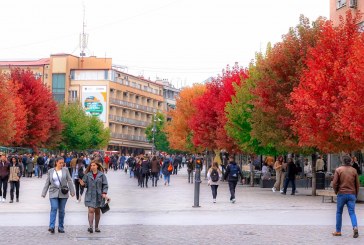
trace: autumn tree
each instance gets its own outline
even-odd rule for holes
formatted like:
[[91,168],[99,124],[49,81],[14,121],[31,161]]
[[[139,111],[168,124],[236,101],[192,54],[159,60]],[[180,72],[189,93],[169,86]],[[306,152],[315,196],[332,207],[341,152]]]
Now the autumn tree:
[[191,117],[196,113],[196,109],[193,104],[193,101],[204,93],[205,89],[205,85],[201,84],[195,84],[190,87],[186,87],[181,90],[179,96],[176,100],[176,108],[170,112],[169,116],[173,119],[166,123],[165,130],[170,147],[173,149],[185,152],[194,152],[198,151],[195,146],[192,142],[192,131],[189,127],[188,122]]
[[21,127],[25,126],[19,121],[22,120],[26,122],[24,132],[17,131],[18,135],[14,141],[20,145],[32,147],[35,151],[39,147],[49,146],[50,143],[55,144],[59,140],[62,127],[60,122],[58,108],[56,103],[53,99],[51,91],[44,85],[40,79],[36,79],[33,73],[29,70],[22,70],[18,68],[11,71],[9,85],[13,88],[16,95],[21,101],[16,102],[19,107],[27,110],[18,113],[20,113],[16,123]]
[[0,74],[0,103],[1,107],[0,112],[0,119],[1,117],[0,124],[0,145],[8,145],[13,139],[16,133],[16,128],[14,124],[15,118],[15,106],[14,99],[15,97],[10,93],[9,92],[9,85],[6,76],[2,74]]
[[[252,137],[251,133],[252,129],[251,121],[252,114],[254,107],[252,103],[253,97],[251,91],[254,87],[254,82],[260,74],[256,72],[255,65],[252,63],[249,68],[249,78],[243,80],[240,85],[234,84],[234,87],[236,91],[235,95],[232,96],[232,100],[226,104],[225,110],[226,114],[227,120],[225,127],[227,134],[236,141],[241,151],[248,154],[261,154],[276,155],[276,152],[274,148],[269,146],[263,147],[257,139]],[[258,53],[256,59],[258,60],[262,58]]]
[[222,74],[222,75],[212,79],[212,81],[207,83],[205,93],[194,101],[194,105],[197,111],[190,119],[189,124],[193,132],[193,142],[195,145],[204,147],[212,150],[215,149],[225,149],[229,151],[236,150],[238,149],[233,139],[226,135],[225,125],[227,121],[225,110],[226,103],[230,102],[232,97],[235,93],[234,84],[239,85],[242,79],[247,78],[247,71],[236,64],[231,68],[228,66],[226,70]]
[[359,15],[353,18],[350,11],[348,11],[345,21],[342,17],[339,27],[334,27],[331,22],[326,22],[322,29],[322,34],[317,42],[317,45],[309,51],[306,62],[307,66],[300,77],[300,85],[291,93],[291,102],[288,108],[290,109],[294,119],[292,127],[299,137],[299,144],[302,146],[311,146],[316,147],[324,152],[336,152],[345,151],[349,152],[363,148],[364,138],[363,118],[364,114],[362,95],[364,91],[364,75],[363,71],[364,65],[364,43],[363,34],[359,32],[357,24],[360,17]]
[[320,34],[321,27],[325,20],[319,19],[311,25],[307,18],[301,16],[299,25],[292,29],[284,36],[282,41],[274,45],[272,48],[268,47],[266,54],[263,58],[256,61],[256,70],[259,74],[254,82],[255,86],[252,92],[254,96],[253,103],[254,108],[251,119],[252,127],[252,137],[257,139],[264,146],[270,146],[275,148],[280,152],[301,152],[305,150],[298,146],[298,138],[296,134],[292,129],[292,121],[293,115],[286,105],[290,103],[290,95],[294,88],[298,86],[302,71],[306,65],[305,61],[308,50],[316,45],[317,40]]

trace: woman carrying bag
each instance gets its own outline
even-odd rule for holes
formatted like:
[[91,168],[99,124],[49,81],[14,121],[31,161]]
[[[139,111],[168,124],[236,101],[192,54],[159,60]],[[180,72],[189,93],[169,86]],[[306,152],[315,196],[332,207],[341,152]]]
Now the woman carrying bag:
[[64,168],[64,161],[63,157],[58,157],[55,161],[55,167],[50,169],[47,174],[47,178],[43,189],[42,196],[44,199],[49,188],[49,195],[51,207],[50,216],[49,232],[54,234],[55,230],[55,226],[57,211],[59,215],[58,222],[59,222],[58,229],[58,233],[64,233],[64,227],[65,207],[70,193],[72,197],[75,196],[75,191],[70,174],[67,168]]
[[222,174],[221,170],[220,170],[217,162],[214,162],[212,166],[208,171],[207,175],[208,181],[208,185],[211,186],[212,193],[213,199],[213,203],[216,203],[217,191]]
[[84,175],[82,180],[79,180],[80,184],[87,189],[85,196],[85,206],[88,207],[88,217],[89,225],[88,232],[93,234],[93,222],[95,219],[95,232],[100,232],[99,226],[100,216],[100,208],[106,203],[104,202],[109,202],[107,195],[108,188],[108,184],[107,179],[102,166],[97,162],[93,160],[87,168]]

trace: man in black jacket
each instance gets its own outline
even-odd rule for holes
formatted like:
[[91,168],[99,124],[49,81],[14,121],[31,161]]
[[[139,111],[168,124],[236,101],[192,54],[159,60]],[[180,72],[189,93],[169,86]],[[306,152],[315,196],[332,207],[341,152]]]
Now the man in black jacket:
[[43,174],[45,161],[43,156],[40,153],[38,158],[37,158],[38,174],[38,178],[42,178],[42,176]]
[[297,168],[292,158],[288,158],[287,172],[286,179],[285,179],[283,192],[280,194],[286,195],[287,187],[288,189],[289,182],[292,182],[292,191],[291,195],[295,195],[296,190],[295,181],[297,170]]
[[233,156],[230,156],[229,159],[229,163],[227,167],[225,172],[224,177],[225,181],[227,178],[229,185],[230,192],[231,194],[230,201],[231,203],[235,203],[235,191],[239,178],[239,174],[243,179],[243,175],[242,172],[240,168],[235,161]]

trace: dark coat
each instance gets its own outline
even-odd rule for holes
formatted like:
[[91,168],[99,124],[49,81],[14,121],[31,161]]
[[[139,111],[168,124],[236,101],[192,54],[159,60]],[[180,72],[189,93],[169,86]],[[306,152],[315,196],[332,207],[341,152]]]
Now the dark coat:
[[287,178],[292,180],[293,178],[294,180],[297,173],[297,168],[295,164],[293,163],[295,162],[289,162],[287,166]]
[[162,171],[163,175],[167,175],[165,176],[172,174],[170,173],[172,172],[168,171],[168,167],[170,163],[171,162],[167,159],[165,160],[164,161],[162,167]]
[[157,160],[153,160],[151,163],[151,172],[154,173],[159,173],[161,167],[159,161]]
[[142,164],[141,165],[141,170],[142,174],[147,174],[149,173],[151,168],[150,166],[150,162],[147,160],[143,160]]
[[91,171],[84,175],[82,180],[85,184],[85,188],[87,188],[87,190],[85,196],[85,206],[88,207],[97,208],[101,207],[102,201],[102,195],[103,193],[107,194],[108,190],[108,184],[107,179],[105,174],[99,171],[98,172],[96,177],[94,180],[93,174]]

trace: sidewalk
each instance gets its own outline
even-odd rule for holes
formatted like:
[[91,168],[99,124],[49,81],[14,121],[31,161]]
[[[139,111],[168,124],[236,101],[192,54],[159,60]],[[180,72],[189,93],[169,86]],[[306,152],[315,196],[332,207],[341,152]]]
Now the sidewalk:
[[[49,219],[49,212],[50,208],[48,196],[44,199],[40,197],[45,179],[21,179],[20,203],[0,203],[0,236],[20,230],[20,238],[23,242],[26,234],[35,239],[53,239],[57,242],[73,241],[78,244],[92,244],[90,240],[81,237],[109,237],[102,244],[144,244],[154,242],[154,244],[193,244],[184,240],[194,238],[194,244],[235,244],[238,242],[244,244],[263,244],[272,241],[281,244],[320,244],[328,242],[335,244],[352,243],[359,244],[364,242],[364,227],[360,226],[359,232],[363,235],[355,240],[351,238],[350,222],[346,209],[343,216],[344,238],[330,237],[335,225],[336,203],[322,203],[322,198],[309,196],[311,189],[298,189],[299,193],[295,196],[288,195],[284,196],[278,192],[274,193],[269,189],[238,185],[235,204],[230,204],[228,187],[226,182],[221,183],[218,190],[217,204],[213,204],[210,188],[204,179],[201,185],[200,208],[192,208],[194,185],[187,183],[186,168],[182,170],[177,176],[171,175],[171,186],[164,186],[162,181],[158,182],[158,187],[151,187],[151,181],[148,188],[137,187],[137,181],[122,172],[109,171],[107,175],[110,186],[109,191],[111,211],[102,216],[100,226],[104,232],[90,235],[86,232],[87,226],[87,210],[83,203],[77,203],[73,197],[69,199],[66,208],[65,226],[67,232],[62,238],[62,234],[50,235],[46,232]],[[363,225],[364,211],[364,204],[357,204],[356,211],[359,225]],[[212,233],[216,233],[217,243],[208,242],[207,236]],[[134,236],[135,242],[127,242],[126,238],[130,239]],[[134,235],[138,230],[144,231],[140,234]],[[227,236],[232,233],[233,239]]]

